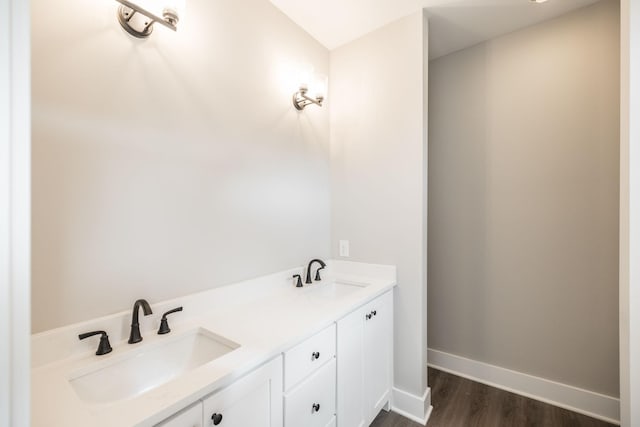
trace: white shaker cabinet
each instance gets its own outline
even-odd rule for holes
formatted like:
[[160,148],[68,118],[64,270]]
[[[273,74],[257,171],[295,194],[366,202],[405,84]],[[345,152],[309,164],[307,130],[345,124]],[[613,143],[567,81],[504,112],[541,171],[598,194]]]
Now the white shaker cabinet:
[[358,427],[369,426],[380,410],[387,405],[391,398],[393,357],[393,300],[392,291],[388,291],[374,300],[338,321],[337,328],[337,427]]
[[365,374],[364,381],[365,413],[369,414],[368,422],[371,423],[381,409],[387,405],[391,398],[393,371],[393,300],[391,292],[387,292],[366,306],[365,320],[364,335],[364,359]]
[[336,325],[332,324],[284,353],[285,379],[284,407],[285,419],[284,427],[325,427],[335,422],[336,404]]
[[292,348],[284,352],[284,385],[285,391],[289,390],[312,373],[317,370],[327,362],[335,358],[336,350],[336,328],[335,323],[331,325],[318,333]]
[[368,427],[381,409],[388,407],[391,400],[393,359],[393,290],[389,290],[324,329],[287,350],[280,356],[234,382],[230,385],[202,399],[156,426],[159,427]]
[[286,394],[284,398],[285,412],[285,427],[325,427],[335,417],[336,405],[336,363],[333,358],[311,375],[299,385]]
[[282,357],[278,358],[259,369],[235,382],[225,389],[203,400],[205,427],[215,426],[228,427],[282,427],[283,417],[281,400],[282,390]]
[[363,392],[364,388],[364,318],[365,308],[362,307],[337,322],[337,415],[339,427],[364,427],[366,423],[364,408],[365,397]]
[[282,427],[283,423],[282,392],[282,357],[279,357],[237,380],[225,388],[207,397],[185,410],[158,425],[158,427],[209,427],[213,426],[228,427]]

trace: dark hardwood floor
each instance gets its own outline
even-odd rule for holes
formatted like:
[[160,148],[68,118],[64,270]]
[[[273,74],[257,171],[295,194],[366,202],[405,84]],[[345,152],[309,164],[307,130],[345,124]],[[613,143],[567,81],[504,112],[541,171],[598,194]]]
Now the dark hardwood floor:
[[[430,368],[429,373],[429,382],[432,392],[432,404],[434,408],[427,426],[432,427],[614,427],[611,424],[540,402]],[[406,419],[392,412],[388,413],[382,411],[375,420],[371,427],[421,427],[421,425]]]

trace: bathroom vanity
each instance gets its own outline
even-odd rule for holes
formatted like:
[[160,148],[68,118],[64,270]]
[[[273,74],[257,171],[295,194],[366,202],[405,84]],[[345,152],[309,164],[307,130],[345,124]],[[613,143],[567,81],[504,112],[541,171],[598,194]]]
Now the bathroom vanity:
[[[219,425],[225,427],[367,427],[382,408],[390,409],[393,365],[393,289],[396,284],[396,267],[334,261],[329,263],[321,281],[296,289],[292,276],[304,272],[296,269],[160,303],[150,303],[155,314],[139,319],[143,342],[127,345],[130,311],[32,336],[32,426],[135,426],[198,427]],[[106,330],[114,351],[96,357],[97,338],[79,341],[77,335],[90,330]],[[171,333],[157,335],[161,313],[179,306],[185,309],[170,316]]]

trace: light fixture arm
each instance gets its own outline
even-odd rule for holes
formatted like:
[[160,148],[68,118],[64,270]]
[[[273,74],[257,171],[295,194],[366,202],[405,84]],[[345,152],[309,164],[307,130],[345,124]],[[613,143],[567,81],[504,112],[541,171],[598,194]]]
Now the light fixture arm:
[[319,94],[315,99],[310,97],[307,95],[308,89],[306,86],[301,86],[299,91],[295,92],[293,96],[293,104],[296,109],[301,111],[307,106],[313,104],[317,105],[321,107],[325,98]]
[[[122,27],[130,34],[139,38],[147,38],[152,32],[154,23],[158,23],[174,31],[177,31],[178,15],[173,11],[166,8],[163,12],[163,17],[160,17],[129,0],[115,0],[122,4],[118,9],[118,20]],[[133,19],[136,14],[142,15],[143,19]]]

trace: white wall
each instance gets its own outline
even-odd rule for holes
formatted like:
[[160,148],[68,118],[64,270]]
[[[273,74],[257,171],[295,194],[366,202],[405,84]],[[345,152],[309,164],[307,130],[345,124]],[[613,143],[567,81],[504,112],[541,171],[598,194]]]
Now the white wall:
[[637,1],[621,0],[621,96],[620,185],[620,350],[620,375],[621,421],[622,427],[632,427],[640,425],[640,265],[638,261],[640,255],[640,123],[638,119],[640,115],[640,6]]
[[29,43],[30,37],[29,2],[20,0],[0,0],[0,427],[19,427],[28,426],[30,422],[30,352],[30,308],[30,227],[29,223],[30,213],[30,81],[30,66]]
[[618,311],[619,37],[618,2],[608,0],[430,62],[429,209],[429,348],[608,395],[618,397]]
[[330,254],[328,109],[313,106],[298,114],[290,99],[299,84],[298,73],[308,65],[328,75],[329,53],[266,0],[189,0],[177,34],[158,25],[150,39],[138,40],[125,33],[116,21],[116,1],[34,0],[33,9],[33,331],[36,332],[130,308],[137,297],[157,301],[301,265],[316,257],[326,257]]
[[398,287],[395,296],[395,387],[421,398],[427,386],[426,369],[425,312],[426,308],[425,179],[426,156],[424,94],[426,46],[423,14],[419,12],[402,19],[331,52],[330,97],[331,111],[332,240],[334,257],[338,258],[338,240],[350,240],[350,260],[397,265]]

